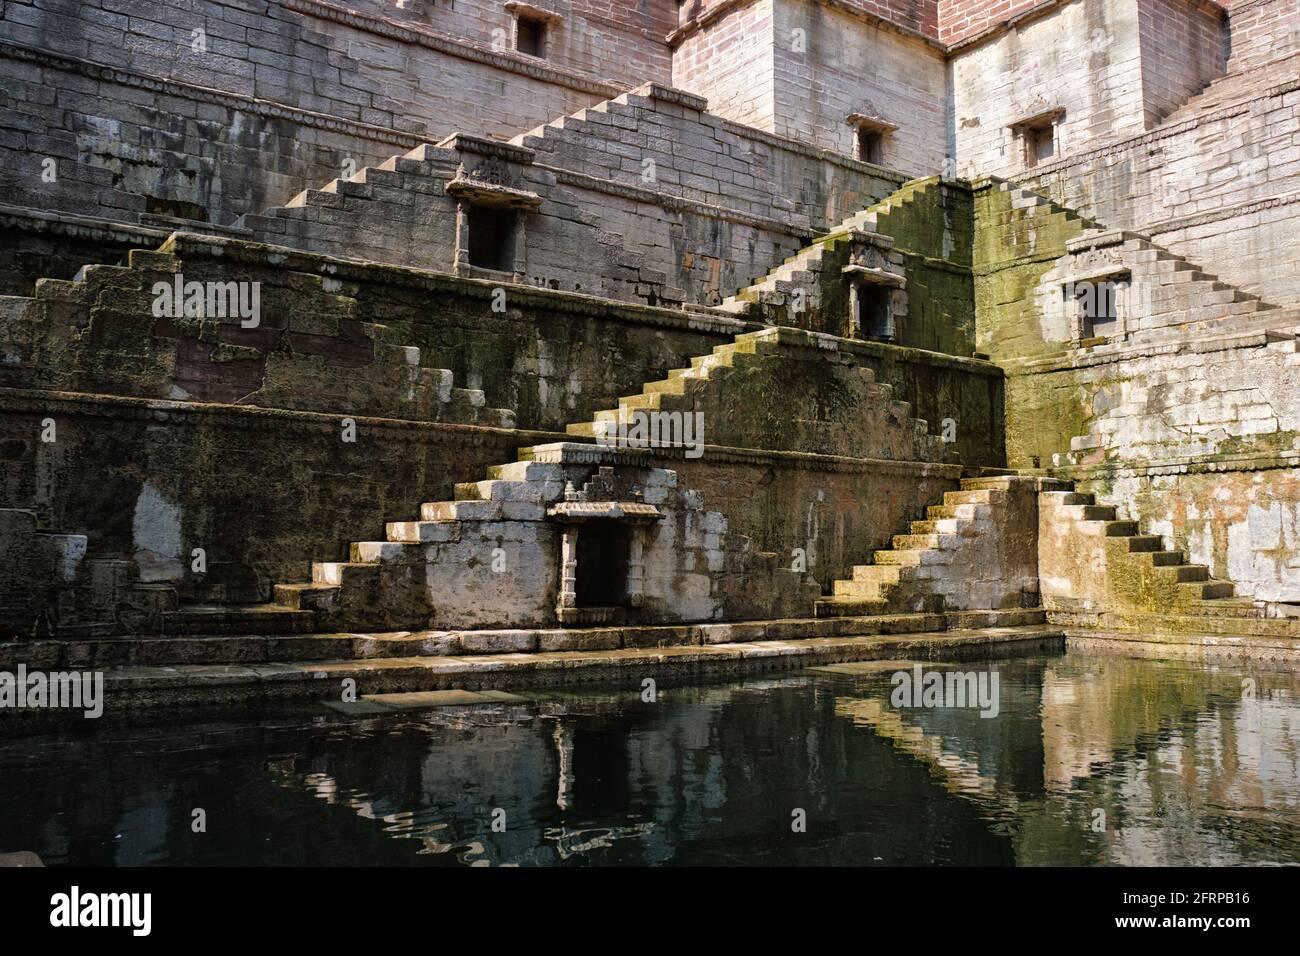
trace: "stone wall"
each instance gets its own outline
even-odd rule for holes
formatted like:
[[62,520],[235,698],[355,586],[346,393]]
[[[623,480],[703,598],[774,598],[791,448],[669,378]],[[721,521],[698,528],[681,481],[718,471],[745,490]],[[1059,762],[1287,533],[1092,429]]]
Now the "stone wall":
[[465,256],[458,188],[527,199],[511,238],[512,261],[497,278],[525,280],[541,286],[651,304],[715,304],[761,275],[812,237],[812,226],[861,208],[892,192],[899,182],[890,173],[850,161],[837,162],[817,152],[753,134],[701,111],[702,101],[673,90],[652,85],[516,139],[523,146],[507,146],[469,137],[455,137],[440,148],[424,147],[355,176],[308,191],[286,205],[239,221],[265,241],[333,255],[491,277]]
[[[664,37],[677,25],[674,4],[642,0],[546,0],[523,5],[551,15],[545,33],[544,62],[632,86],[651,79],[667,82],[671,71],[670,53]],[[345,5],[358,11],[421,26],[495,48],[513,48],[515,15],[505,0],[458,0],[453,4],[431,0],[351,0]]]
[[[229,239],[177,234],[158,252],[134,252],[129,268],[90,267],[74,282],[42,281],[32,299],[7,299],[1,321],[0,483],[6,504],[36,512],[41,529],[86,535],[92,559],[132,562],[147,582],[174,585],[184,598],[265,601],[272,584],[305,580],[312,561],[345,560],[349,542],[381,539],[384,521],[412,520],[423,502],[449,498],[456,483],[483,479],[489,466],[511,462],[518,447],[556,438],[563,425],[584,419],[748,328],[729,317],[618,305],[583,296],[517,286],[507,289],[505,313],[491,310],[497,284],[374,265],[352,264]],[[707,489],[704,505],[723,514],[751,551],[784,555],[797,547],[816,553],[809,567],[820,581],[860,561],[955,483],[961,466],[925,461],[884,461],[874,455],[937,455],[933,430],[921,449],[890,446],[889,433],[916,442],[914,415],[932,415],[936,431],[946,409],[960,408],[959,448],[992,464],[1000,460],[1001,378],[991,366],[881,345],[847,343],[841,360],[799,392],[798,403],[768,403],[800,420],[770,423],[778,436],[802,436],[788,452],[734,449],[693,461],[666,451],[661,459]],[[179,273],[186,282],[259,282],[261,310],[257,326],[243,329],[238,318],[154,316],[157,283],[170,284]],[[850,372],[866,367],[915,408],[896,423],[889,402],[866,395],[860,408],[836,401],[834,369]],[[765,432],[735,416],[732,441],[761,441]],[[209,569],[200,577],[190,570],[189,555],[204,547]],[[861,441],[848,441],[858,418],[875,424]],[[813,428],[817,418],[839,421],[845,429]],[[739,610],[745,592],[738,583],[728,606]],[[774,574],[785,558],[759,561]]]
[[1094,142],[1145,129],[1138,0],[1081,0],[1056,7],[1051,13],[983,42],[957,51],[951,59],[952,117],[958,174],[972,178],[987,174],[1006,175],[1024,169],[1021,143],[1012,125],[1055,110],[1062,111],[1056,126],[1056,153],[1068,155]]
[[[0,27],[0,67],[6,107],[0,128],[6,191],[14,203],[129,220],[146,211],[222,223],[286,200],[299,190],[459,130],[503,137],[604,99],[647,78],[633,62],[620,85],[515,53],[384,20],[315,0],[206,0],[188,7],[160,2],[37,0],[30,4],[9,4]],[[58,183],[42,179],[47,157],[57,163]]]
[[774,0],[775,87],[770,126],[771,131],[854,156],[856,130],[845,121],[852,113],[871,117],[898,127],[884,137],[882,166],[903,171],[911,177],[926,176],[945,168],[947,91],[943,53],[933,45],[812,0]]
[[757,0],[752,3],[739,5],[706,27],[689,33],[679,40],[673,51],[673,85],[707,98],[714,113],[736,122],[771,130],[775,80],[774,73],[773,0]]
[[945,67],[942,49],[917,34],[899,30],[853,4],[828,4],[812,0],[764,0],[733,5],[678,40],[674,53],[674,83],[709,99],[712,110],[727,118],[849,156],[855,155],[855,129],[845,121],[852,114],[872,117],[898,127],[886,137],[883,165],[911,176],[925,176],[942,169],[945,152]]

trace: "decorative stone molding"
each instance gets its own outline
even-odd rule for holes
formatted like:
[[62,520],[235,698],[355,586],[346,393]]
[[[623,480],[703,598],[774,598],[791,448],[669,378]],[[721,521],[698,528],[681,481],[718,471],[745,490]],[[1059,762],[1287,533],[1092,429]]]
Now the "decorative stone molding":
[[855,112],[846,117],[846,124],[855,128],[884,134],[893,132],[899,129],[897,125],[884,120],[877,114]]
[[538,7],[520,0],[507,0],[503,8],[514,17],[523,17],[550,23],[562,22],[564,17],[556,12]]

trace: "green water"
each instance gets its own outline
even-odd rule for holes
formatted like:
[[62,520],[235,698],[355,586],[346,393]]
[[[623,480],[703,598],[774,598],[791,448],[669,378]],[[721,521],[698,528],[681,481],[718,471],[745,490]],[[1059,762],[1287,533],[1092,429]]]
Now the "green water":
[[[525,694],[521,701],[349,717],[322,706],[164,726],[87,721],[60,733],[0,741],[0,851],[35,850],[50,865],[233,864],[310,865],[979,864],[1292,864],[1300,861],[1300,678],[1284,671],[1070,654],[935,666],[998,675],[998,717],[985,719],[972,707],[896,708],[890,700],[894,666],[833,667],[709,685],[659,687],[655,701],[642,700],[640,674],[625,689]],[[202,809],[207,832],[193,832],[194,810]]]

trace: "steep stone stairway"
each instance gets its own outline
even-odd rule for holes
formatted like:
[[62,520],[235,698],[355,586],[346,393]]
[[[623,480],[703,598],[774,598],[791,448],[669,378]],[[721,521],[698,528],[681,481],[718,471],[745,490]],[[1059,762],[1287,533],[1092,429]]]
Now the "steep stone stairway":
[[1177,124],[1234,104],[1247,102],[1269,89],[1278,85],[1280,77],[1288,77],[1294,80],[1300,73],[1300,52],[1266,63],[1250,63],[1239,69],[1233,69],[1218,78],[1161,119],[1161,126]]
[[[615,408],[597,411],[591,421],[568,425],[566,433],[582,439],[616,435],[619,422],[630,422],[636,412],[702,412],[706,422],[716,423],[732,416],[713,401],[726,387],[728,382],[737,382],[790,347],[817,347],[818,339],[827,337],[789,328],[775,328],[737,336],[733,342],[715,347],[711,353],[693,358],[689,367],[672,370],[665,379],[649,382],[639,394],[619,398]],[[944,461],[954,454],[940,436],[930,434],[927,421],[913,417],[911,403],[896,400],[892,385],[877,382],[872,370],[863,366],[857,370],[864,381],[861,410],[864,416],[880,416],[880,427],[871,430],[879,444],[864,450],[875,456],[899,460]]]
[[[539,448],[524,448],[517,461],[489,468],[486,480],[455,485],[453,500],[422,503],[418,519],[387,523],[385,540],[351,543],[347,562],[314,562],[311,582],[276,584],[273,599],[285,608],[316,611],[324,621],[359,627],[363,617],[371,627],[411,628],[429,626],[428,609],[417,601],[384,604],[380,591],[404,588],[392,575],[380,581],[386,570],[408,575],[412,595],[418,594],[429,545],[439,545],[443,555],[452,557],[475,536],[463,526],[475,523],[502,522],[541,522],[548,504],[558,500],[568,482],[585,480],[584,469],[537,459]],[[743,375],[760,363],[773,361],[789,344],[804,345],[811,333],[776,328],[743,334],[707,355],[694,358],[690,367],[672,371],[667,379],[650,383],[640,395],[621,399],[617,408],[598,412],[589,421],[568,426],[569,434],[588,441],[613,434],[621,417],[636,411],[690,411],[707,408],[706,419],[712,417],[713,402],[731,375]],[[875,397],[881,417],[896,423],[896,438],[878,449],[883,454],[907,460],[941,461],[947,447],[940,436],[929,435],[927,422],[910,417],[911,404],[894,400],[892,386],[875,382],[869,369],[858,369],[868,394]],[[683,446],[683,436],[677,432],[665,445]]]
[[1064,486],[1062,481],[1013,476],[962,479],[960,490],[945,492],[942,504],[928,507],[925,519],[911,521],[908,533],[892,536],[892,548],[874,552],[874,563],[854,566],[851,578],[833,581],[832,594],[816,603],[818,617],[853,615],[1011,608],[1036,603],[1032,551],[1036,510],[1032,499],[1041,487]]
[[[234,223],[234,227],[249,229],[273,242],[293,222],[309,224],[318,216],[345,221],[356,209],[358,204],[374,198],[384,190],[441,192],[434,181],[438,178],[452,178],[459,158],[455,150],[431,144],[422,144],[404,153],[392,156],[379,165],[363,167],[349,178],[337,177],[320,188],[305,188],[282,205],[271,207],[257,214],[246,214]],[[312,250],[354,259],[345,247]],[[316,231],[310,236],[314,242],[332,246],[329,236]]]
[[1072,491],[1044,491],[1040,504],[1058,519],[1092,540],[1102,539],[1106,557],[1105,573],[1110,584],[1131,596],[1132,602],[1155,610],[1166,608],[1215,610],[1223,605],[1213,603],[1234,596],[1233,582],[1213,579],[1207,566],[1188,563],[1182,550],[1165,550],[1162,536],[1142,533],[1138,521],[1119,519],[1114,506],[1096,504],[1094,495]]
[[[826,268],[834,268],[837,273],[845,258],[854,232],[880,233],[891,214],[909,205],[919,193],[939,182],[941,177],[931,176],[907,182],[885,199],[849,216],[832,229],[732,296],[726,298],[716,307],[734,314],[745,314],[756,303],[768,296],[789,294],[797,289],[812,289]],[[840,281],[838,273],[833,279]]]

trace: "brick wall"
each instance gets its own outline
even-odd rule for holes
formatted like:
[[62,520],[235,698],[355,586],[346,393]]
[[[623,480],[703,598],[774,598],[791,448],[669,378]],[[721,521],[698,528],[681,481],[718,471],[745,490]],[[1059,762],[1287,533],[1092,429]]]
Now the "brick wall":
[[1145,116],[1148,127],[1153,126],[1224,72],[1226,60],[1227,34],[1221,17],[1209,8],[1181,0],[1138,0],[1138,14],[1142,61],[1142,85]]
[[710,110],[720,116],[763,129],[773,130],[774,92],[773,0],[760,0],[734,10],[708,26],[689,35],[678,45],[673,54],[673,85],[709,99]]
[[1041,4],[1045,0],[937,0],[937,36],[942,42],[951,44],[973,35]]
[[1237,2],[1220,4],[1229,7],[1230,48],[1229,71],[1234,72],[1250,69],[1300,52],[1300,0],[1237,0]]

